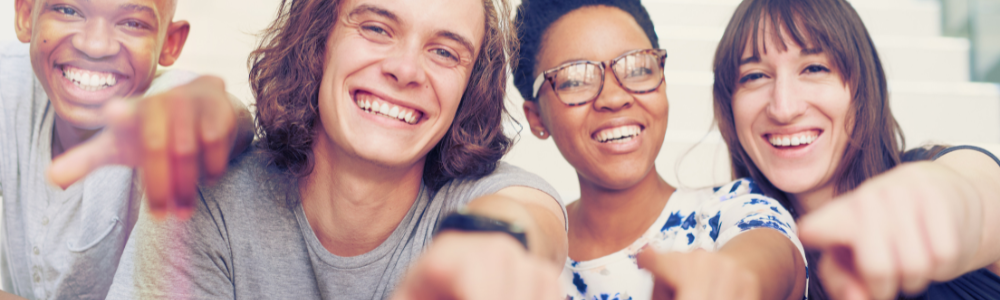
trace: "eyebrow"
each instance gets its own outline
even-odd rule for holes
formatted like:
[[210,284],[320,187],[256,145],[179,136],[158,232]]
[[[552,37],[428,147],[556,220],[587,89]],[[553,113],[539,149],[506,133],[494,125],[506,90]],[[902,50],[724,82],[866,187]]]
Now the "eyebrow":
[[[823,48],[808,48],[800,50],[800,56],[805,56],[814,55],[818,54],[823,53]],[[753,56],[744,58],[740,61],[739,65],[741,66],[745,64],[754,63],[759,63],[761,59],[757,56]]]
[[350,17],[360,14],[367,13],[373,13],[380,16],[384,17],[398,23],[398,17],[393,13],[383,8],[377,6],[366,4],[362,4],[364,5],[360,5],[351,11],[348,15]]
[[823,52],[823,49],[821,48],[809,48],[807,49],[802,49],[800,53],[800,56],[805,56],[819,54]]
[[445,30],[441,30],[436,33],[436,37],[437,36],[453,40],[459,43],[465,47],[472,55],[476,54],[474,50],[473,44],[467,39],[459,34],[454,32]]
[[750,56],[752,57],[745,58],[740,61],[739,65],[741,66],[745,64],[752,63],[756,63],[760,62],[760,60],[759,56]]

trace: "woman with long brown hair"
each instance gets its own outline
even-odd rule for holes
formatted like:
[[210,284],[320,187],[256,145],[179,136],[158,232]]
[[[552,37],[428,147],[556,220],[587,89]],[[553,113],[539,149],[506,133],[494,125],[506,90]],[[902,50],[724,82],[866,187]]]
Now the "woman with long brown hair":
[[558,296],[555,280],[566,250],[564,211],[554,191],[542,179],[499,161],[512,142],[503,132],[506,68],[515,49],[506,1],[480,0],[285,0],[257,50],[251,56],[251,83],[256,97],[259,141],[215,186],[200,188],[196,214],[188,222],[153,222],[145,217],[138,222],[109,297],[116,300],[152,297],[326,299],[444,298],[465,299],[502,294],[521,299],[553,299]]
[[904,163],[902,134],[890,110],[885,76],[878,54],[861,20],[850,4],[843,0],[746,0],[738,7],[721,40],[715,58],[714,106],[719,128],[729,148],[735,177],[753,177],[766,194],[781,201],[798,216],[804,245],[819,250],[809,255],[814,264],[809,291],[812,299],[873,297],[880,299],[920,293],[932,282],[945,282],[931,285],[927,297],[995,297],[1000,294],[1000,277],[984,268],[1000,260],[1000,161],[987,151],[972,147],[936,148],[932,152],[917,150],[933,161]]

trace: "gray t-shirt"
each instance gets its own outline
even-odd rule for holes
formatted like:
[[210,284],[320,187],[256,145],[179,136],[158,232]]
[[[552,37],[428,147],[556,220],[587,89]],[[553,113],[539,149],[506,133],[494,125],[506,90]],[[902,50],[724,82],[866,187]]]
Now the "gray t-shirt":
[[[55,113],[43,88],[34,75],[30,60],[29,45],[20,43],[0,43],[0,189],[3,203],[0,227],[0,276],[3,280],[3,290],[30,299],[104,299],[109,288],[126,241],[138,215],[141,185],[131,168],[118,166],[100,168],[64,190],[47,183],[45,172],[51,162],[51,146]],[[146,94],[153,94],[187,82],[198,76],[190,72],[170,71],[157,76]]]
[[559,201],[556,191],[542,179],[519,168],[503,163],[491,174],[477,180],[452,180],[435,193],[424,187],[404,218],[387,240],[370,252],[355,257],[340,257],[329,252],[320,243],[305,217],[293,183],[282,178],[273,167],[265,167],[265,157],[254,148],[232,164],[227,175],[214,186],[200,189],[201,199],[192,218],[185,222],[174,220],[154,221],[144,207],[135,230],[127,245],[108,298],[113,299],[157,298],[202,299],[382,299],[389,297],[410,263],[418,257],[431,241],[433,231],[441,218],[477,197],[494,193],[508,186],[532,187],[547,193]]

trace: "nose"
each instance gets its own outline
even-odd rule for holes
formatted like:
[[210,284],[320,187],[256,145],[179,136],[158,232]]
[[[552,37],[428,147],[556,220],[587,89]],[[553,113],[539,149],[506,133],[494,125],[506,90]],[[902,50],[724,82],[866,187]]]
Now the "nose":
[[390,57],[385,58],[381,64],[383,75],[401,87],[413,86],[418,87],[423,85],[428,81],[422,59],[422,51],[419,49],[412,49],[408,47],[402,47]]
[[804,97],[810,97],[801,92],[799,83],[785,75],[785,79],[780,77],[776,79],[773,87],[771,100],[768,104],[766,111],[769,118],[780,124],[786,124],[794,122],[797,118],[803,115],[807,109],[807,105]]
[[114,25],[103,19],[97,18],[92,20],[88,20],[83,31],[75,35],[72,39],[72,43],[74,47],[92,59],[100,59],[116,55],[121,49],[121,45],[113,37]]
[[602,111],[607,111],[611,112],[620,110],[631,106],[634,100],[633,95],[622,87],[619,83],[610,67],[604,69],[605,70],[603,86],[598,97],[593,103],[595,110]]

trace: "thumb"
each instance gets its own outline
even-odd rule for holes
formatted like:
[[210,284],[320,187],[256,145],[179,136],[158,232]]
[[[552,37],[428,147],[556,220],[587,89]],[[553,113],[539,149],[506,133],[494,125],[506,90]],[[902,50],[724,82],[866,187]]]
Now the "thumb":
[[134,131],[134,109],[131,104],[123,100],[112,100],[107,103],[102,111],[108,122],[104,130],[91,139],[68,150],[53,160],[46,172],[47,178],[54,184],[64,189],[81,179],[96,169],[109,164],[124,163],[129,161],[127,149],[119,149],[123,145],[115,140],[129,140],[128,134]]
[[107,151],[114,148],[114,144],[113,137],[106,132],[101,132],[93,139],[75,147],[69,150],[53,160],[47,171],[47,176],[50,181],[61,188],[65,189],[91,172],[96,169],[111,163],[114,156],[114,151]]
[[681,269],[673,262],[679,253],[660,253],[647,247],[640,252],[637,256],[637,262],[639,267],[652,273],[654,280],[653,292],[651,299],[661,300],[664,299],[674,299],[674,292],[676,281],[675,274],[671,271]]

